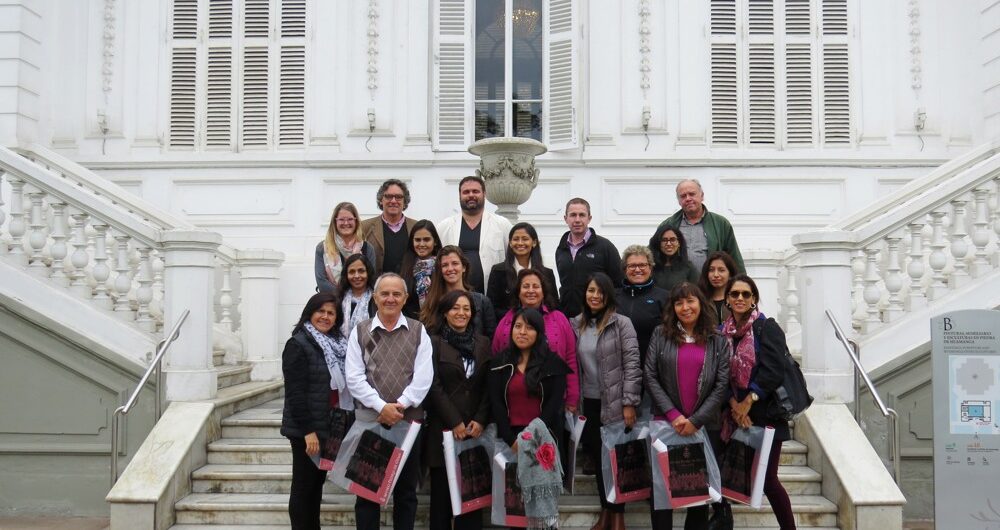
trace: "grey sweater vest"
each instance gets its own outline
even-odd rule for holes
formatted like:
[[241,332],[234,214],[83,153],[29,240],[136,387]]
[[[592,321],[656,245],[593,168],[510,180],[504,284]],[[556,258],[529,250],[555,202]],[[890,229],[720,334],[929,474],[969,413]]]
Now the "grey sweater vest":
[[[371,320],[362,321],[357,328],[367,380],[383,400],[389,403],[397,402],[406,387],[412,382],[416,353],[420,343],[422,324],[418,321],[400,316],[407,320],[407,327],[399,326],[390,332],[381,327],[371,331]],[[375,411],[356,401],[356,417],[363,421],[374,421],[381,411]],[[420,403],[407,409],[404,413],[404,419],[408,421],[423,421],[423,411]]]

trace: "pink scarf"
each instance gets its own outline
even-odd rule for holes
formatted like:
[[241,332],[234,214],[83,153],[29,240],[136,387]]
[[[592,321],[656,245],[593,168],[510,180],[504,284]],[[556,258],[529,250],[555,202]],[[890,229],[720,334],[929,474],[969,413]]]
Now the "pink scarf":
[[729,342],[733,352],[730,362],[730,381],[734,389],[741,390],[748,388],[752,369],[756,362],[755,342],[752,328],[753,322],[761,315],[755,307],[751,312],[745,323],[737,329],[734,316],[730,316],[723,325],[722,332]]

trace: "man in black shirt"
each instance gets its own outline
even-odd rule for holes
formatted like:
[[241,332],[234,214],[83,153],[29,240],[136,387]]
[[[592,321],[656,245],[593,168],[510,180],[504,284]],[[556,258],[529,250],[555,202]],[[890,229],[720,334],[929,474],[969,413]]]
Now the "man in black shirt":
[[387,179],[380,187],[376,196],[379,209],[382,210],[382,215],[367,219],[361,223],[365,241],[372,245],[376,252],[375,274],[380,275],[384,272],[399,273],[404,252],[408,243],[408,234],[416,220],[404,216],[403,211],[409,206],[410,194],[406,184],[399,179]]
[[582,312],[582,301],[587,279],[593,272],[604,272],[611,278],[615,285],[620,285],[623,278],[618,250],[610,241],[596,234],[589,226],[592,218],[589,203],[581,198],[572,198],[566,205],[564,220],[570,229],[561,238],[555,254],[560,283],[560,308],[567,317],[571,318]]
[[436,226],[443,245],[458,245],[469,262],[468,280],[474,291],[485,294],[486,277],[494,265],[504,260],[511,223],[505,218],[485,210],[485,199],[486,184],[481,178],[474,176],[467,176],[460,181],[459,188],[461,213],[442,220]]

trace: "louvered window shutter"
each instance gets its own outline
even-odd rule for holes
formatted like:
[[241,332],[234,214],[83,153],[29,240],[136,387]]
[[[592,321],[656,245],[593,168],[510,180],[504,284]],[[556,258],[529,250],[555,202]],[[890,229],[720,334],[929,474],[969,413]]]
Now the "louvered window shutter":
[[543,114],[546,125],[544,129],[548,148],[553,151],[571,149],[578,147],[577,120],[576,112],[577,102],[575,86],[576,68],[574,9],[572,0],[547,0],[547,6],[546,59],[543,64],[544,80]]
[[197,63],[197,38],[198,0],[175,0],[173,4],[171,36],[171,74],[169,100],[169,145],[176,148],[193,149],[196,141]]
[[240,134],[240,149],[267,149],[271,144],[270,121],[271,116],[269,91],[270,69],[270,19],[271,11],[270,0],[244,0],[242,80],[242,100]]
[[470,65],[471,35],[469,8],[475,0],[467,0],[471,4],[466,6],[466,0],[438,0],[436,4],[437,10],[433,17],[434,55],[433,84],[434,88],[433,109],[435,118],[433,139],[435,149],[442,151],[464,151],[471,142],[472,128],[469,118],[470,113],[467,90]]
[[848,23],[847,0],[821,0],[822,14],[820,35],[822,44],[822,77],[823,143],[827,145],[842,145],[851,143],[848,40]]
[[214,0],[209,3],[207,59],[207,69],[205,119],[205,144],[207,148],[231,150],[233,146],[233,118],[233,6],[231,0]]
[[736,17],[736,0],[712,0],[710,6],[711,28],[711,137],[713,145],[737,145],[739,141],[737,48]]
[[775,74],[774,7],[772,0],[753,0],[747,4],[747,37],[748,41],[747,52],[747,103],[746,107],[747,139],[750,145],[774,145],[776,138]]
[[278,146],[302,146],[305,142],[305,71],[306,57],[305,36],[306,14],[305,0],[282,0],[281,4],[280,35],[281,39],[278,105]]
[[785,133],[786,143],[791,146],[810,146],[814,144],[813,66],[812,45],[813,38],[812,27],[811,0],[785,0],[785,13],[784,17],[785,31]]

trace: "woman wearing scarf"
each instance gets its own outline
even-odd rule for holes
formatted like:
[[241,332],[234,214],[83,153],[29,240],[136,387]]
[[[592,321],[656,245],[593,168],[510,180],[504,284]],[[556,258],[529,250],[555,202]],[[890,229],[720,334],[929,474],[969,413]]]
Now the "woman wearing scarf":
[[[786,349],[784,333],[774,319],[766,317],[758,308],[759,292],[754,281],[745,274],[737,274],[729,280],[725,293],[731,316],[722,324],[722,332],[732,346],[729,383],[731,391],[724,417],[722,439],[727,442],[734,429],[754,426],[773,427],[775,431],[764,482],[764,492],[782,530],[796,529],[795,521],[788,495],[778,478],[778,471],[782,442],[791,439],[787,422],[770,420],[766,413],[767,404],[783,381],[782,358]],[[718,528],[732,528],[732,514],[727,503],[721,510],[717,510],[712,520],[721,519]]]
[[419,321],[421,309],[424,305],[431,286],[432,277],[436,264],[436,257],[442,247],[440,238],[434,225],[430,220],[422,219],[414,224],[409,234],[409,241],[402,258],[400,275],[405,279],[408,295],[403,311],[403,315]]
[[343,317],[339,309],[339,300],[334,293],[321,292],[314,295],[307,302],[289,340],[285,344],[282,359],[285,398],[280,433],[289,439],[293,456],[291,489],[288,508],[292,529],[297,530],[320,530],[320,505],[326,473],[314,464],[311,457],[319,454],[322,445],[329,437],[330,409],[334,406],[353,410],[353,402],[347,389],[344,368],[347,340],[340,330]]
[[375,250],[371,245],[364,241],[358,212],[355,206],[349,202],[341,202],[334,208],[325,239],[317,244],[315,253],[314,272],[318,292],[335,292],[342,274],[346,258],[354,254],[363,254],[371,263],[375,263]]
[[430,469],[431,488],[429,525],[431,530],[451,530],[453,520],[455,530],[477,530],[482,528],[482,514],[477,510],[453,518],[447,477],[442,450],[442,430],[450,430],[455,439],[478,438],[489,421],[489,404],[486,391],[486,379],[491,352],[489,339],[476,333],[472,324],[477,310],[467,291],[450,291],[444,295],[437,307],[437,327],[430,328],[433,351],[434,380],[424,403],[427,414],[427,441],[424,445],[425,459]]
[[474,313],[472,325],[476,334],[492,339],[497,324],[493,306],[484,294],[473,291],[468,281],[470,265],[461,248],[452,244],[443,247],[437,255],[436,265],[432,274],[429,292],[421,310],[420,319],[429,330],[437,329],[442,323],[439,305],[447,293],[459,291],[466,292],[473,306]]
[[[729,380],[729,348],[726,340],[716,332],[716,323],[708,302],[699,288],[690,282],[683,282],[672,289],[662,325],[653,333],[645,361],[644,382],[652,400],[654,419],[668,421],[680,436],[689,436],[706,427],[710,440],[719,428],[720,411],[727,392]],[[708,506],[688,507],[684,529],[706,529],[708,524]],[[672,510],[651,510],[651,523],[653,530],[672,530]]]
[[348,257],[344,262],[340,282],[341,312],[344,316],[341,328],[341,334],[345,337],[349,337],[351,332],[358,323],[375,315],[376,309],[373,297],[373,289],[375,278],[372,262],[360,254],[355,254]]

